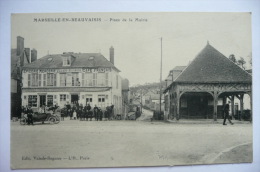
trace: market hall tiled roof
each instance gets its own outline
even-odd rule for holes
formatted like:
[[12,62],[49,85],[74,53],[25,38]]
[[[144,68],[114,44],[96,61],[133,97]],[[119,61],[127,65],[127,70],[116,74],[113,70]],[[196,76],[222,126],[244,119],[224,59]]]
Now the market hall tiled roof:
[[[74,68],[89,67],[111,67],[118,71],[120,70],[116,68],[116,67],[101,54],[99,53],[68,53],[64,54],[57,54],[47,55],[29,64],[25,65],[24,64],[24,68],[41,68],[45,69],[60,68],[71,68],[76,67]],[[65,56],[71,56],[72,58],[71,65],[69,66],[63,66],[63,62],[62,58]]]
[[251,83],[252,81],[252,76],[247,72],[234,63],[213,47],[209,44],[207,44],[203,50],[199,53],[186,69],[184,69],[182,73],[173,81],[176,83]]

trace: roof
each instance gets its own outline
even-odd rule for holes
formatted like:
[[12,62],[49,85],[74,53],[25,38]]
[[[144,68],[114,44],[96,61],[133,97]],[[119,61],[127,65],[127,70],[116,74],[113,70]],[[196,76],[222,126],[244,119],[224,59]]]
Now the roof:
[[176,66],[170,71],[182,71],[188,66]]
[[[75,68],[82,67],[111,67],[119,71],[116,67],[101,54],[99,53],[70,53],[68,54],[54,54],[45,56],[29,64],[24,65],[25,68],[66,68],[77,67]],[[71,66],[63,66],[63,63],[62,58],[65,56],[71,56],[72,58]],[[93,56],[93,60],[92,58]]]
[[173,68],[169,73],[168,78],[167,76],[166,80],[171,81],[176,79],[179,75],[187,66],[177,66]]
[[174,80],[174,82],[183,83],[251,83],[252,81],[252,76],[247,72],[234,63],[213,47],[211,45],[207,44],[204,49],[200,52],[190,64],[187,68],[185,68],[181,74]]
[[250,74],[252,74],[252,69],[247,69],[246,71]]

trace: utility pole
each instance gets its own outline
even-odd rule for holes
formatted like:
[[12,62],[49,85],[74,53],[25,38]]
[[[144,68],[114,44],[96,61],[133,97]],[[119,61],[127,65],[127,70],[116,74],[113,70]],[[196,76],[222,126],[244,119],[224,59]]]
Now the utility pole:
[[160,70],[160,98],[159,111],[160,109],[159,114],[161,118],[161,103],[162,89],[162,36],[161,38],[161,55]]

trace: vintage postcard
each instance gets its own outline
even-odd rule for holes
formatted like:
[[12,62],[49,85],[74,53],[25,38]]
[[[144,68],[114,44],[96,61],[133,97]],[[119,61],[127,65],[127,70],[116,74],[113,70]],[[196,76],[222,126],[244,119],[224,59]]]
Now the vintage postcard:
[[12,14],[11,19],[11,157],[11,169],[115,167],[165,166],[209,164],[248,163],[253,162],[252,97],[252,54],[251,13],[221,13],[157,12],[137,13],[129,12],[127,13],[56,13]]

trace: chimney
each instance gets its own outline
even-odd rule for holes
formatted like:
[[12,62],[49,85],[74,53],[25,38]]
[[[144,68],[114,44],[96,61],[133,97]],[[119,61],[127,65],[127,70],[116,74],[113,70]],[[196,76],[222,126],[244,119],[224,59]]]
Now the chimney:
[[114,66],[114,49],[112,45],[110,48],[110,61]]
[[32,49],[31,52],[31,63],[37,60],[37,50],[36,49]]
[[21,55],[22,51],[23,53],[24,47],[24,38],[20,36],[17,36],[17,56]]
[[25,48],[25,51],[27,63],[30,63],[31,61],[30,54],[31,56],[30,52],[30,48]]
[[17,56],[20,56],[20,66],[23,66],[24,64],[24,52],[23,54],[24,50],[24,38],[20,36],[17,36],[17,47],[16,52],[17,50]]

